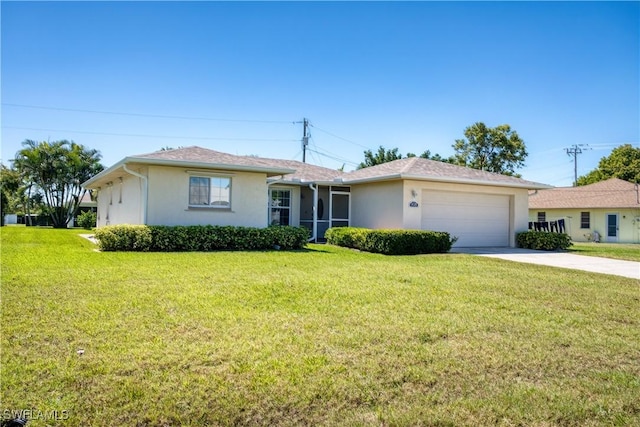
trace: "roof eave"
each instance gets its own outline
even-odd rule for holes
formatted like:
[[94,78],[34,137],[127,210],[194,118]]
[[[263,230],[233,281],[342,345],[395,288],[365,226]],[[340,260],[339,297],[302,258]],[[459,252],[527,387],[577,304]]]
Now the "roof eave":
[[352,184],[359,184],[363,183],[376,182],[394,180],[402,179],[403,175],[399,173],[394,174],[384,175],[362,178],[350,179],[347,177],[343,178],[343,183],[351,185]]
[[137,157],[126,157],[112,166],[106,169],[97,175],[86,181],[81,185],[85,188],[91,188],[90,186],[127,164],[139,164],[163,166],[182,167],[201,169],[205,169],[231,171],[248,172],[265,173],[267,177],[290,174],[296,171],[288,168],[275,168],[269,167],[240,165],[216,163],[160,159],[153,159]]
[[546,189],[554,187],[544,184],[525,181],[521,183],[514,182],[494,181],[464,178],[419,175],[398,173],[388,175],[351,180],[345,180],[345,184],[355,184],[371,182],[376,182],[390,180],[404,179],[408,180],[429,181],[466,184],[483,185],[506,187],[511,187],[527,189]]
[[95,188],[99,187],[93,185],[99,182],[105,177],[110,175],[110,174],[123,167],[126,162],[126,158],[105,169],[96,175],[81,184],[81,187],[89,189]]
[[603,209],[640,209],[640,205],[629,205],[625,206],[621,205],[594,206],[585,205],[575,206],[543,206],[529,205],[529,209],[555,209],[566,210]]
[[347,185],[342,178],[335,178],[334,180],[318,179],[307,179],[293,178],[293,179],[285,177],[282,179],[277,179],[267,180],[272,183],[276,182],[284,184],[305,186],[312,185],[321,185],[325,186],[338,185]]
[[191,161],[164,159],[155,159],[136,157],[127,157],[124,163],[138,163],[151,165],[198,168],[222,170],[226,170],[267,173],[267,176],[284,175],[294,173],[295,169],[285,168],[279,168],[262,166],[246,165],[240,165],[229,163],[218,163]]

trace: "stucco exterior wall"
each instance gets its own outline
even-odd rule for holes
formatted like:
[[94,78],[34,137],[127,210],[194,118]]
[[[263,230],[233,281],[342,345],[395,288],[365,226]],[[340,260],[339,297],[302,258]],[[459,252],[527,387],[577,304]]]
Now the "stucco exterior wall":
[[405,227],[419,229],[421,216],[420,209],[407,209],[409,203],[413,200],[412,189],[417,193],[415,200],[421,205],[420,198],[423,190],[432,190],[458,192],[466,192],[490,194],[496,194],[512,196],[511,211],[513,212],[512,217],[513,224],[516,231],[525,231],[528,226],[528,189],[523,189],[495,186],[445,183],[425,181],[406,180],[404,183],[404,191],[403,191],[405,211],[404,219]]
[[[183,168],[156,166],[150,166],[148,174],[149,185],[148,192],[148,202],[147,225],[224,225],[262,227],[267,226],[267,196],[266,173],[196,171]],[[231,209],[220,209],[205,207],[189,207],[189,179],[191,175],[202,176],[209,176],[214,175],[227,176],[231,178]]]
[[121,176],[108,184],[100,187],[97,198],[97,226],[124,224],[142,224],[144,220],[142,217],[142,202],[143,184],[142,180],[123,171]]
[[[528,230],[528,190],[524,189],[495,186],[446,183],[426,181],[410,180],[405,180],[403,186],[402,192],[403,198],[402,202],[403,210],[403,227],[407,229],[422,229],[422,208],[423,202],[421,198],[424,190],[431,190],[468,193],[478,193],[504,195],[509,196],[510,200],[509,205],[509,227],[510,231],[509,242],[509,246],[515,246],[515,233]],[[412,201],[416,201],[419,207],[410,207]],[[468,215],[473,215],[472,211]]]
[[[422,199],[423,190],[433,190],[455,192],[465,192],[504,195],[509,196],[509,246],[515,246],[515,233],[528,230],[528,189],[523,189],[495,186],[445,183],[414,180],[397,181],[351,185],[352,201],[352,225],[361,227],[374,228],[389,228],[422,229]],[[412,207],[412,202],[416,202],[418,206]]]
[[[595,230],[599,233],[601,242],[635,243],[640,243],[640,209],[618,209],[614,208],[602,209],[586,209],[529,209],[529,221],[534,222],[538,221],[538,212],[545,212],[546,221],[555,221],[559,219],[564,219],[566,227],[565,232],[570,235],[572,240],[578,242],[584,242],[591,241]],[[618,214],[618,240],[607,239],[607,214]],[[581,228],[581,212],[590,212],[590,228]]]
[[375,228],[379,229],[383,228],[396,229],[403,228],[404,224],[403,219],[403,207],[404,203],[403,184],[401,180],[395,181],[351,185],[351,225],[355,227]]

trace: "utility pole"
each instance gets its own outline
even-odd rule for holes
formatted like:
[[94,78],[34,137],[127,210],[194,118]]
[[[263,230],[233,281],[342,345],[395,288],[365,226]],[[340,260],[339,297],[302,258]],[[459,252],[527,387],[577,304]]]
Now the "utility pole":
[[579,148],[585,146],[585,144],[574,144],[569,148],[565,148],[565,150],[568,156],[573,156],[574,160],[574,180],[573,187],[577,186],[577,156],[578,154],[582,154],[582,148]]
[[306,150],[308,145],[308,141],[309,139],[307,130],[308,128],[308,119],[304,118],[303,119],[303,128],[302,149],[302,162],[305,163],[306,161]]

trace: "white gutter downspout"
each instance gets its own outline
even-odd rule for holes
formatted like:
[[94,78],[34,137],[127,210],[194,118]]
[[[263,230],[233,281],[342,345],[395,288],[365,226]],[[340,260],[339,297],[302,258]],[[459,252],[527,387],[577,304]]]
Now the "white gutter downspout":
[[312,235],[309,241],[313,241],[317,244],[317,230],[318,220],[317,216],[318,194],[318,188],[316,184],[315,188],[310,182],[309,187],[314,192],[313,207],[313,218]]
[[281,175],[279,179],[276,180],[271,182],[267,182],[267,226],[271,225],[270,224],[270,220],[271,201],[270,186],[276,184],[282,183],[285,182],[282,175]]
[[123,170],[128,173],[139,178],[143,181],[142,196],[141,224],[146,225],[147,221],[148,192],[148,178],[141,174],[128,169],[126,162],[123,166]]

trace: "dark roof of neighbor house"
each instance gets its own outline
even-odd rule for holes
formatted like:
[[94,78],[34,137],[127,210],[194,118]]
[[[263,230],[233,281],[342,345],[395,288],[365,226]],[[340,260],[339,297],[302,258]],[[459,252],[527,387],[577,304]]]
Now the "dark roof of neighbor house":
[[86,191],[82,196],[80,200],[80,206],[82,207],[97,206],[97,201],[93,200],[89,191]]
[[116,176],[125,165],[138,164],[153,164],[200,168],[263,172],[274,181],[280,181],[294,183],[352,184],[399,179],[410,179],[460,183],[481,184],[535,189],[550,188],[550,186],[522,179],[494,173],[472,169],[417,157],[401,159],[379,165],[350,172],[341,171],[292,160],[274,159],[251,156],[239,156],[195,146],[161,151],[127,157],[84,183],[83,186],[96,186],[98,182],[104,182],[106,178]]
[[505,175],[464,167],[418,157],[411,157],[396,160],[386,163],[350,172],[345,177],[345,183],[354,183],[395,179],[410,179],[462,183],[482,183],[490,185],[517,187],[532,189],[550,188],[550,186],[543,184]]
[[611,179],[584,186],[572,187],[563,187],[541,190],[529,194],[529,209],[570,209],[574,208],[578,209],[597,208],[640,208],[640,197],[638,185],[633,183],[616,178]]

